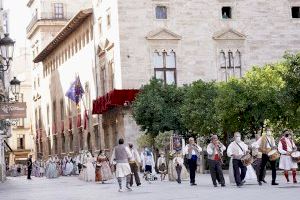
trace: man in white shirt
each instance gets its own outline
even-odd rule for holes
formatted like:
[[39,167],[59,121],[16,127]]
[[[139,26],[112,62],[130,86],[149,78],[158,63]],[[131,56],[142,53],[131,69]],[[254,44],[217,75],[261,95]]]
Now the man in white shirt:
[[276,161],[271,161],[269,158],[268,153],[273,149],[277,149],[275,141],[272,135],[271,129],[268,126],[266,129],[266,135],[261,136],[259,140],[256,142],[256,146],[262,154],[262,159],[259,176],[259,185],[262,185],[263,179],[263,173],[265,169],[267,162],[270,162],[271,167],[272,171],[272,185],[278,185],[278,183],[276,183]]
[[247,167],[243,165],[242,161],[241,160],[242,156],[246,155],[246,154],[248,151],[248,146],[242,141],[241,140],[241,135],[239,132],[235,132],[237,133],[234,133],[234,141],[230,143],[230,144],[227,149],[227,154],[228,156],[233,158],[232,161],[235,181],[237,186],[240,187],[244,184],[244,180],[246,175],[247,169]]
[[208,163],[210,168],[210,172],[213,183],[214,186],[217,187],[217,177],[218,177],[222,187],[226,186],[225,185],[225,180],[223,176],[222,167],[222,161],[223,151],[227,150],[226,149],[226,147],[218,140],[218,136],[216,135],[212,135],[210,144],[207,147],[208,159]]
[[189,138],[189,144],[186,145],[183,151],[184,155],[187,157],[188,161],[189,168],[190,174],[190,185],[193,186],[197,185],[195,182],[195,178],[197,166],[197,161],[200,157],[200,154],[202,150],[202,148],[196,144],[194,138],[190,137],[192,138]]
[[133,176],[135,177],[135,181],[137,186],[140,186],[141,184],[138,172],[138,169],[141,162],[141,158],[140,158],[139,154],[135,148],[134,148],[132,143],[129,143],[129,148],[132,155],[133,156],[129,159],[129,163],[131,170],[132,174],[131,175],[130,184],[131,188],[133,184]]

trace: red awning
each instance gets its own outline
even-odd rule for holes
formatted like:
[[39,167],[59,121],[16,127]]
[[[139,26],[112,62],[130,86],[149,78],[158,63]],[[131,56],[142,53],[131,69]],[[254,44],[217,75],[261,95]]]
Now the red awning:
[[100,97],[93,101],[93,107],[92,114],[102,114],[106,112],[110,109],[117,106],[123,106],[124,104],[125,103],[134,101],[135,98],[139,91],[140,90],[133,89],[129,90],[129,89],[125,90],[114,90],[101,97]]

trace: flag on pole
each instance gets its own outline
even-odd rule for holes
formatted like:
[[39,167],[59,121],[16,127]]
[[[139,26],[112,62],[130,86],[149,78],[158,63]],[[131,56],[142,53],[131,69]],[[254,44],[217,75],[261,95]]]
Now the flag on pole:
[[77,76],[76,79],[71,85],[69,89],[66,93],[66,96],[71,100],[77,104],[75,105],[78,105],[84,93],[84,91],[81,83],[80,80],[79,76]]

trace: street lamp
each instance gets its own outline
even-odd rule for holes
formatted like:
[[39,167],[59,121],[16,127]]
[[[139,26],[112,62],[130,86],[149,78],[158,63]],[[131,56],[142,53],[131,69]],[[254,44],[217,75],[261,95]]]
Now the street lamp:
[[4,34],[4,39],[3,37],[0,41],[0,51],[2,59],[5,61],[3,65],[3,62],[0,66],[1,68],[0,70],[3,71],[7,71],[9,67],[10,61],[11,61],[13,57],[14,47],[15,41],[14,41],[10,38],[8,33]]
[[15,97],[15,100],[18,101],[20,92],[20,83],[21,83],[15,76],[10,82],[10,86],[12,93]]

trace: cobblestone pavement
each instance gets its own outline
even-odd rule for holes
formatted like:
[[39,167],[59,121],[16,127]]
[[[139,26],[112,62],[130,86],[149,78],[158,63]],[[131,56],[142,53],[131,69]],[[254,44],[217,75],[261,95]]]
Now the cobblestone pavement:
[[[286,184],[282,175],[278,176],[278,181],[280,185],[275,187],[268,184],[259,187],[256,182],[249,182],[242,188],[227,184],[225,188],[218,187],[214,188],[211,182],[210,175],[197,175],[197,181],[198,185],[193,187],[186,181],[180,185],[174,182],[164,181],[155,181],[150,184],[143,182],[141,187],[133,187],[133,191],[121,193],[117,192],[117,184],[114,180],[105,184],[93,183],[87,183],[80,180],[76,177],[61,177],[57,179],[35,178],[29,181],[24,177],[9,178],[5,183],[0,184],[0,200],[101,200],[136,200],[179,200],[187,199],[192,200],[196,199],[207,200],[252,200],[262,199],[275,200],[300,200],[300,184]],[[270,183],[270,175],[266,178]],[[225,175],[226,181],[228,182],[228,176]]]

